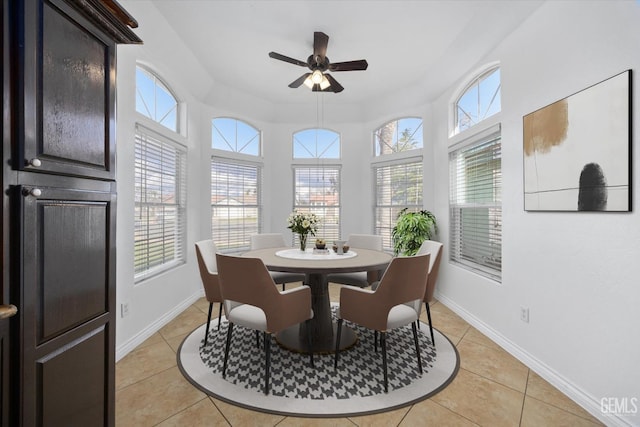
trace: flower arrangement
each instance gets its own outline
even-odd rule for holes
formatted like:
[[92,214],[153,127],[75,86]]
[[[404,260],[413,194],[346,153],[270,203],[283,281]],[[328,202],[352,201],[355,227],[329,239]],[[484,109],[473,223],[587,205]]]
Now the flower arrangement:
[[300,250],[305,252],[306,248],[307,238],[308,234],[315,236],[316,231],[317,232],[320,220],[314,213],[303,213],[295,211],[289,215],[287,220],[288,224],[288,228],[299,235]]
[[289,216],[287,220],[288,224],[288,228],[294,232],[303,235],[310,234],[314,236],[318,229],[320,221],[319,217],[312,213],[302,213],[297,211],[293,211]]

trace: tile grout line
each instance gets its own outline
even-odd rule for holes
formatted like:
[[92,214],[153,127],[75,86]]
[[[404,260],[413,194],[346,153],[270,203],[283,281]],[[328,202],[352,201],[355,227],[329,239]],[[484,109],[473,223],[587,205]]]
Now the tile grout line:
[[527,379],[523,396],[523,400],[521,408],[519,424],[517,425],[521,426],[522,424],[524,412],[524,408],[527,397],[527,392],[529,384],[529,380],[531,375],[531,371],[528,367],[527,374]]

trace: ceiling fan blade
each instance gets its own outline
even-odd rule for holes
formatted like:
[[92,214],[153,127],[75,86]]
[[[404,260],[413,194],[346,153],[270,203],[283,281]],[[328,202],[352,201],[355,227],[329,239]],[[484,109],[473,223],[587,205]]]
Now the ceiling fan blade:
[[318,62],[322,63],[325,59],[329,36],[321,32],[314,32],[314,52],[313,56]]
[[344,62],[332,63],[328,66],[330,71],[345,71],[362,70],[366,70],[368,66],[367,60],[355,60],[353,61],[348,61]]
[[336,93],[338,93],[344,90],[343,86],[340,85],[330,74],[326,73],[325,72],[325,77],[327,78],[330,83],[330,87],[324,90],[326,91],[330,91]]
[[275,52],[269,52],[269,57],[296,65],[307,67],[308,65],[307,63],[296,59],[285,56]]
[[307,78],[312,74],[310,73],[306,73],[288,85],[291,88],[297,88],[302,85]]

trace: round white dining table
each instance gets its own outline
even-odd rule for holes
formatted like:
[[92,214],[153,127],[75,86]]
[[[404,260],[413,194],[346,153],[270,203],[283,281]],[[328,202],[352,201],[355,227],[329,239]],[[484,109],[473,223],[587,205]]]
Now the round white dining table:
[[[311,288],[312,299],[311,303],[314,316],[308,324],[304,323],[287,329],[276,334],[277,341],[286,348],[304,353],[308,347],[307,335],[311,334],[313,349],[314,353],[329,353],[335,351],[335,337],[336,326],[331,317],[331,308],[328,287],[327,275],[331,273],[339,273],[384,270],[392,259],[390,254],[379,251],[357,248],[351,248],[347,253],[340,255],[333,252],[320,254],[309,248],[304,253],[300,249],[284,248],[269,248],[246,252],[241,256],[261,259],[269,271],[304,273],[306,277],[304,283]],[[341,336],[340,349],[348,348],[356,342],[357,338],[354,332],[348,328],[343,328]]]

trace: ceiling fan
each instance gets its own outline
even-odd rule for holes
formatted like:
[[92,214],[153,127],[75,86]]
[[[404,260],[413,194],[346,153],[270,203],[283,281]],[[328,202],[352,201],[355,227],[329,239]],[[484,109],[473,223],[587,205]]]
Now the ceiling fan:
[[308,87],[314,92],[318,91],[339,93],[344,89],[327,71],[337,72],[342,71],[367,70],[368,64],[366,60],[358,60],[334,63],[331,63],[326,55],[329,36],[321,32],[314,32],[314,37],[313,54],[309,56],[306,62],[285,56],[275,52],[270,52],[269,57],[300,66],[309,68],[311,72],[305,74],[288,85],[290,88],[297,88],[304,83]]

